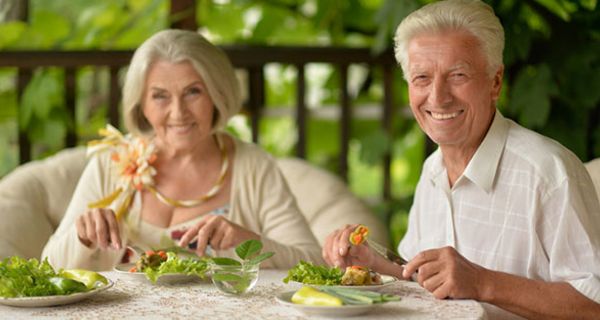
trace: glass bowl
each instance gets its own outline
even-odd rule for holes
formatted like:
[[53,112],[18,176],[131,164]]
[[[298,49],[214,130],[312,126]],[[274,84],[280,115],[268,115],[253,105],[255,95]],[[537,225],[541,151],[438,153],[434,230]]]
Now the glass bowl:
[[220,291],[228,294],[239,295],[243,294],[251,290],[255,285],[258,279],[259,271],[259,264],[249,265],[220,265],[212,263],[211,268],[212,274],[211,278],[213,283]]

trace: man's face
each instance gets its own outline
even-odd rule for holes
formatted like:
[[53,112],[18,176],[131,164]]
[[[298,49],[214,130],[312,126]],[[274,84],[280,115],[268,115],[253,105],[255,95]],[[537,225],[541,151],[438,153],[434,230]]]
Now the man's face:
[[417,121],[422,129],[429,137],[443,148],[448,147],[466,151],[475,150],[483,139],[491,122],[495,109],[495,103],[500,92],[503,68],[500,68],[492,77],[488,72],[486,59],[476,38],[467,32],[457,31],[449,31],[440,33],[416,35],[410,42],[408,48],[408,82],[410,105]]

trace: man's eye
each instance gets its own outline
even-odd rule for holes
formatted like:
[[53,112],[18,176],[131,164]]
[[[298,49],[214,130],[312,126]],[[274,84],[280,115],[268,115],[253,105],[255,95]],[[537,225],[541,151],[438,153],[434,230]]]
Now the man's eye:
[[412,82],[415,84],[423,84],[427,82],[428,81],[428,77],[425,75],[418,75],[413,77]]
[[467,75],[464,73],[455,73],[451,75],[451,78],[458,80],[465,79],[467,78]]

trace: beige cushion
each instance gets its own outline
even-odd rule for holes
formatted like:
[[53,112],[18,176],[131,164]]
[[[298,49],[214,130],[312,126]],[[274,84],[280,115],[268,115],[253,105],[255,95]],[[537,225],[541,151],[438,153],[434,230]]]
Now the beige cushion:
[[85,149],[66,149],[44,160],[36,161],[20,166],[0,181],[0,241],[0,257],[6,257],[12,255],[19,255],[27,258],[39,257],[46,242],[60,222],[85,165]]
[[598,198],[600,201],[600,158],[598,158],[586,163],[585,166],[592,179],[593,183],[595,187]]
[[347,224],[360,223],[369,227],[371,238],[383,244],[387,244],[389,240],[387,230],[383,224],[371,210],[349,190],[344,182],[338,177],[325,170],[314,166],[303,160],[294,158],[278,159],[278,164],[289,186],[297,201],[299,207],[304,214],[315,236],[321,245],[332,231]]
[[[36,161],[20,166],[0,181],[0,258],[15,255],[19,255],[26,258],[39,257],[46,242],[60,222],[86,163],[85,152],[83,148],[64,150],[44,160]],[[347,223],[362,223],[371,227],[373,237],[383,243],[387,243],[387,231],[371,211],[351,193],[337,177],[302,160],[294,159],[280,159],[279,164],[288,183],[318,240],[322,243],[329,232]]]

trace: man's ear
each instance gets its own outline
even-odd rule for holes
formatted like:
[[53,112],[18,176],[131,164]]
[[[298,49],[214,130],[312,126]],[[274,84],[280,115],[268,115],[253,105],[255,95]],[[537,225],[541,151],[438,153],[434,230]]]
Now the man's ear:
[[497,101],[500,95],[501,90],[502,86],[503,75],[504,69],[504,65],[501,65],[496,72],[493,77],[492,89],[491,92],[491,97],[493,101]]

